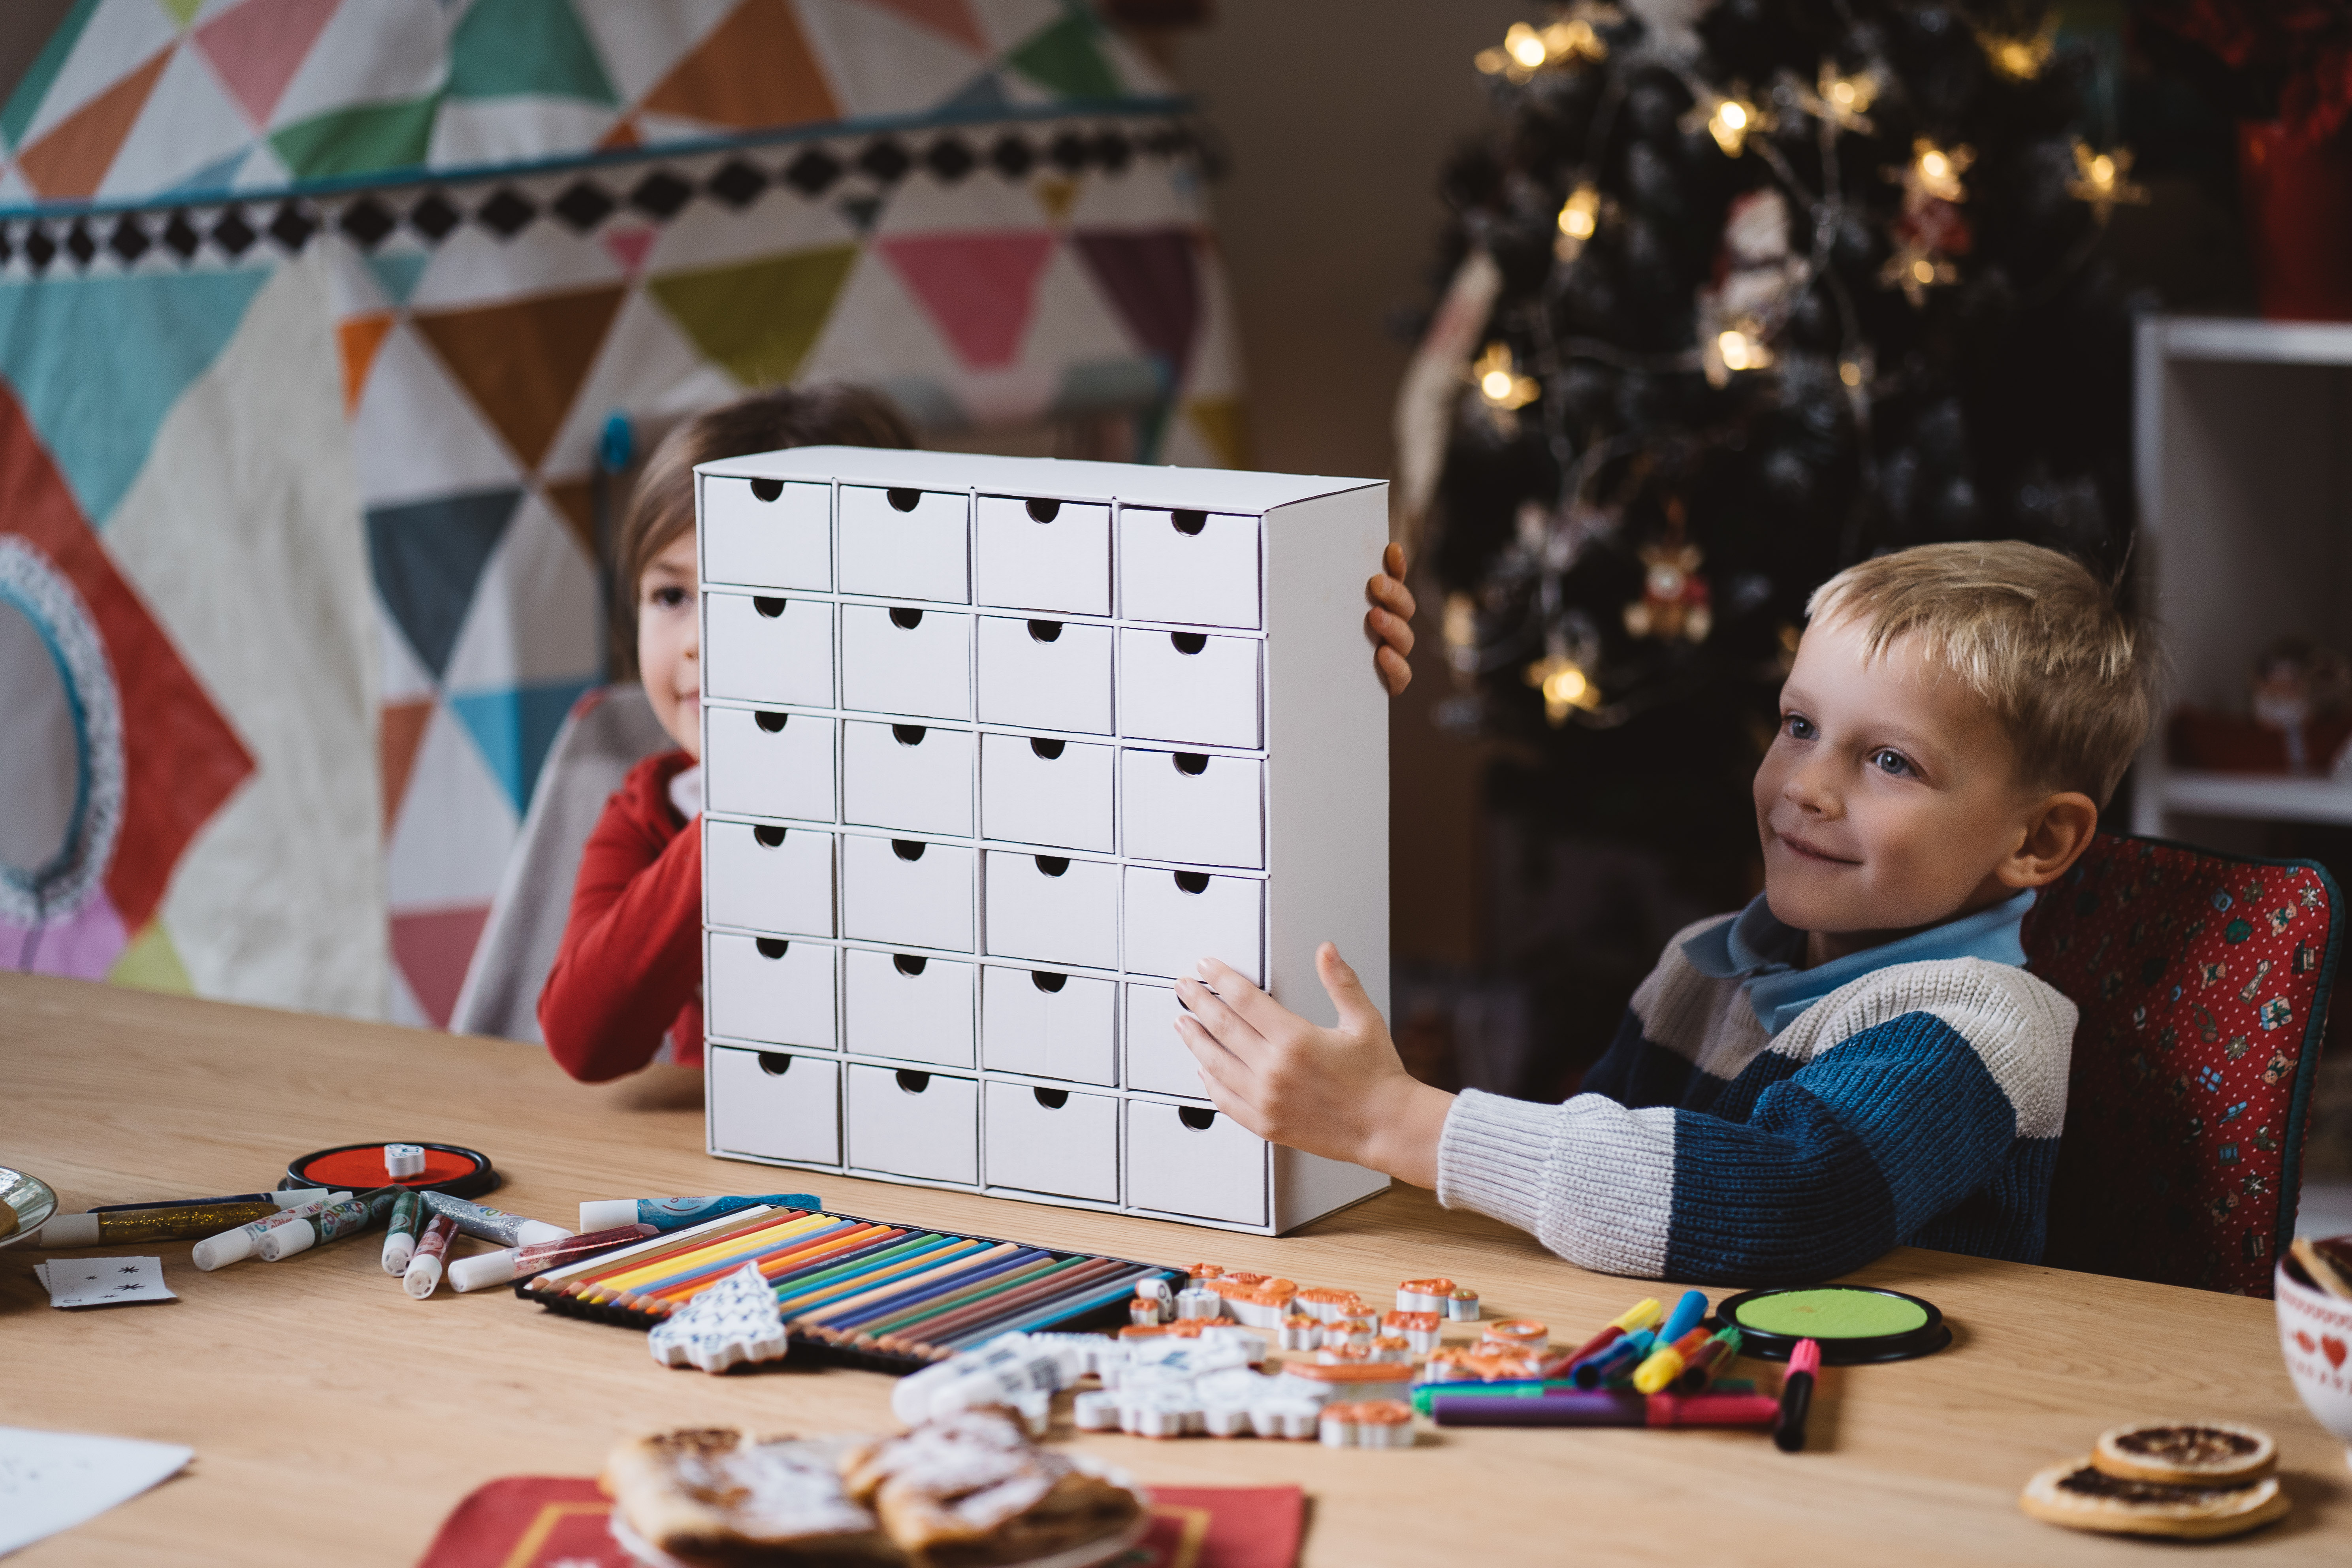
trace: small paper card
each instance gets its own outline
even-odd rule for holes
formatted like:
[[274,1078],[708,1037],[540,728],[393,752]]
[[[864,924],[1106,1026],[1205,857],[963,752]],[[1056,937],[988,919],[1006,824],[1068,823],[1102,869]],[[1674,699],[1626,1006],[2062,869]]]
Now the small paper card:
[[0,1427],[0,1555],[98,1515],[155,1485],[181,1469],[193,1455],[186,1447],[79,1434]]
[[37,1276],[49,1291],[52,1306],[60,1309],[131,1304],[178,1299],[164,1281],[159,1257],[56,1259],[34,1266]]

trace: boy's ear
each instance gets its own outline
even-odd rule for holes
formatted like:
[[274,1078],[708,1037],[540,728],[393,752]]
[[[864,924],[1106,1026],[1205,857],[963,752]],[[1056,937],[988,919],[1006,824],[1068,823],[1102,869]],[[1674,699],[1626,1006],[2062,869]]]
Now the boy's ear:
[[2087,848],[2097,828],[2098,807],[2085,794],[2069,791],[2049,795],[2032,806],[2021,840],[1995,871],[2002,884],[2021,890],[2045,885],[2060,878]]

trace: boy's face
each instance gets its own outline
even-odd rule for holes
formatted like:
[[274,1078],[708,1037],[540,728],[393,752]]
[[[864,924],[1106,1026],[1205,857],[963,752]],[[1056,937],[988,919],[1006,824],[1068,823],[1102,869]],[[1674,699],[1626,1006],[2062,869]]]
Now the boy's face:
[[692,757],[699,758],[699,713],[698,616],[696,539],[689,529],[655,557],[641,576],[637,592],[637,652],[641,680],[656,716],[667,734]]
[[1815,963],[2002,901],[2030,883],[2004,881],[1999,873],[2029,837],[2041,797],[2015,777],[2012,748],[1988,708],[1956,678],[1944,676],[1900,642],[1865,661],[1865,628],[1842,618],[1809,627],[1780,697],[1780,729],[1755,778],[1754,792],[1770,910],[1783,923],[1815,934],[1809,961]]

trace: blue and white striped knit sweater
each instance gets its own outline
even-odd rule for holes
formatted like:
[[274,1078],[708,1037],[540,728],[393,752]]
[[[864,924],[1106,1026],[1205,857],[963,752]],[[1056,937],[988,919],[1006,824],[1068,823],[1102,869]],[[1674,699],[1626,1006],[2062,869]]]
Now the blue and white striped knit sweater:
[[1680,932],[1634,996],[1614,1044],[1565,1105],[1541,1105],[1467,1090],[1454,1104],[1440,1143],[1439,1199],[1519,1226],[1569,1261],[1604,1272],[1696,1282],[1795,1282],[1839,1276],[1904,1243],[2027,1263],[2041,1258],[2049,1185],[2063,1117],[2075,1006],[2023,969],[1971,956],[1892,963],[1839,986],[1769,1037],[1735,976],[1712,979],[1694,966],[1683,945],[1712,921]]

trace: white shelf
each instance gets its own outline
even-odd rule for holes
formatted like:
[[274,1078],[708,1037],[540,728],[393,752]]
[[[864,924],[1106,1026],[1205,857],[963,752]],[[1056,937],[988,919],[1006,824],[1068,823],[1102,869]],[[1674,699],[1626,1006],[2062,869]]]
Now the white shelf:
[[2319,778],[2169,770],[2162,777],[2161,793],[2164,805],[2170,811],[2204,816],[2265,820],[2352,824],[2352,785]]
[[2249,318],[2165,317],[2153,320],[2154,341],[2165,359],[2335,365],[2352,365],[2352,323],[2277,321]]

